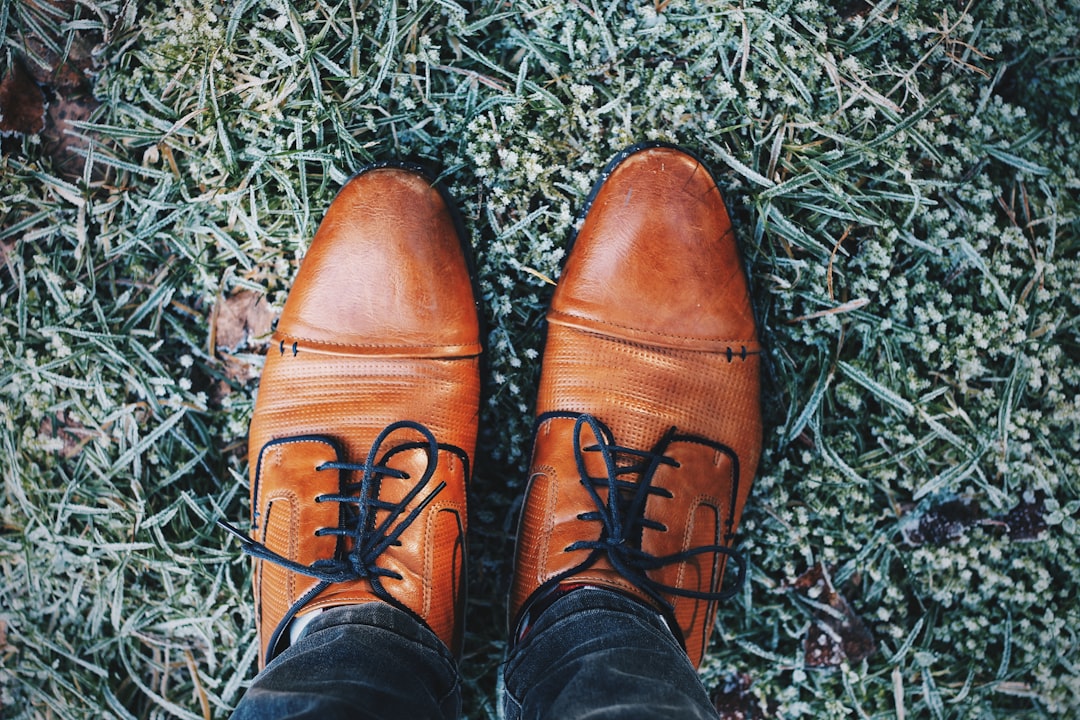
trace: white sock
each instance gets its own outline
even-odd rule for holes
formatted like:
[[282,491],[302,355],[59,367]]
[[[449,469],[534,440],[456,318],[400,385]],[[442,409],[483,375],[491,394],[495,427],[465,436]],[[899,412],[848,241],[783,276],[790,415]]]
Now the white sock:
[[303,633],[314,619],[320,615],[324,609],[320,608],[293,619],[290,625],[289,630],[290,645],[295,645],[302,636]]

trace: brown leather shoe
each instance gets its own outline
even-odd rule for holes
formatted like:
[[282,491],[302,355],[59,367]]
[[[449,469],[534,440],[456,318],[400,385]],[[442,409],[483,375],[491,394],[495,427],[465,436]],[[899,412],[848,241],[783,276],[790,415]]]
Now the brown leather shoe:
[[568,258],[548,313],[548,330],[539,390],[531,473],[522,510],[510,611],[517,638],[525,634],[531,621],[558,595],[581,585],[607,587],[634,597],[661,611],[684,642],[692,662],[699,664],[708,644],[718,603],[734,590],[720,587],[728,558],[743,562],[730,546],[753,479],[761,448],[760,351],[747,285],[728,214],[712,176],[695,158],[668,146],[634,147],[619,155],[604,173]]
[[302,264],[279,321],[263,371],[249,437],[252,539],[242,535],[245,551],[255,557],[254,590],[262,666],[288,645],[288,626],[294,618],[322,608],[375,601],[391,603],[425,622],[455,653],[459,646],[465,582],[466,491],[477,434],[480,344],[477,311],[464,248],[446,200],[425,176],[404,166],[376,166],[351,179],[331,205]]

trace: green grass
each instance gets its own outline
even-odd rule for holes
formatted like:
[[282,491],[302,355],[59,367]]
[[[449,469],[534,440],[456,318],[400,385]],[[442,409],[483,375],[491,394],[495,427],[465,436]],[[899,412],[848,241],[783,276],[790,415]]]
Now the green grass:
[[[472,233],[490,336],[488,390],[472,505],[469,629],[463,670],[469,718],[493,717],[517,497],[521,491],[544,308],[578,210],[607,158],[636,140],[663,139],[697,150],[716,171],[737,224],[769,353],[766,451],[740,534],[753,568],[743,596],[720,611],[718,638],[703,673],[711,688],[748,675],[750,702],[772,717],[945,718],[1077,717],[1080,712],[1080,542],[1080,239],[1080,45],[1080,3],[1021,0],[902,2],[545,2],[202,0],[58,3],[0,0],[0,68],[71,52],[75,38],[92,38],[94,111],[77,129],[89,141],[67,176],[38,137],[7,138],[0,167],[0,468],[0,714],[4,717],[222,717],[255,671],[247,562],[212,522],[246,517],[246,428],[260,361],[257,340],[228,355],[213,344],[214,310],[240,290],[256,290],[277,310],[322,213],[345,178],[375,158],[420,157],[440,166]],[[828,669],[806,668],[804,637],[828,612],[790,583],[820,562],[874,637],[875,654]],[[1005,516],[1020,505],[1046,527],[1027,540]],[[911,528],[939,529],[912,543]]]

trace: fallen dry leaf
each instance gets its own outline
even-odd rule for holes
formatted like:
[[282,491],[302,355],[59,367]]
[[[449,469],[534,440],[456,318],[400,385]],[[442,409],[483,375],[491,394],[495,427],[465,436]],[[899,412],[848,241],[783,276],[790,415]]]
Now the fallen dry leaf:
[[39,437],[62,440],[62,445],[57,451],[60,456],[66,459],[72,458],[78,455],[89,441],[96,437],[102,437],[100,432],[88,428],[81,423],[67,416],[64,412],[60,411],[52,417],[48,417],[43,420],[39,428]]
[[[34,124],[31,132],[41,132],[42,150],[52,159],[53,173],[66,180],[75,182],[83,176],[85,158],[82,153],[89,141],[74,126],[75,122],[89,120],[99,104],[91,92],[91,74],[95,66],[94,48],[101,42],[101,32],[84,28],[72,29],[66,19],[78,18],[76,3],[71,0],[25,0],[53,21],[35,27],[33,32],[20,32],[25,55],[20,63],[30,80],[30,86],[22,81],[17,87],[28,115],[37,115],[38,101],[26,99],[32,97],[31,84],[36,89],[40,99],[41,121]],[[93,180],[102,180],[105,175],[105,165],[94,167]],[[4,115],[8,115],[5,102]],[[20,116],[19,123],[25,124]]]
[[845,661],[857,662],[870,656],[876,651],[876,644],[868,628],[862,620],[852,609],[846,598],[836,590],[824,566],[819,562],[790,583],[786,589],[795,591],[813,604],[808,603],[813,618],[804,641],[804,654],[806,667],[837,667]]
[[211,330],[213,334],[211,346],[231,354],[243,348],[254,350],[264,350],[276,314],[263,294],[249,290],[241,290],[219,301],[214,310],[215,315]]
[[840,16],[842,20],[848,21],[855,17],[865,17],[874,9],[874,5],[866,0],[855,0],[852,2],[848,3],[846,7],[840,10]]
[[8,68],[0,83],[0,135],[6,136],[15,135],[31,135],[41,132],[45,125],[45,98],[43,92],[26,68],[22,60],[16,57]]
[[230,383],[247,384],[258,377],[260,370],[259,366],[249,361],[242,353],[262,354],[268,346],[269,338],[277,313],[270,305],[263,294],[248,290],[242,290],[219,300],[213,311],[210,330],[210,350],[223,360],[226,379],[215,384],[212,394],[216,403],[233,391]]
[[[52,31],[48,25],[42,23],[35,30],[45,30],[45,38],[37,32],[24,33],[23,38],[27,54],[36,60],[27,64],[30,71],[38,82],[64,92],[88,87],[88,76],[95,66],[93,49],[102,40],[100,32],[84,28],[66,31],[62,29],[64,23],[59,23],[57,32]],[[40,8],[52,7],[42,11],[52,18],[74,18],[76,3],[72,0],[24,0]],[[62,49],[62,54],[57,52],[55,48]]]
[[[228,380],[244,385],[254,380],[259,376],[260,367],[239,356],[223,352],[218,352],[224,363],[224,373]],[[219,401],[232,392],[232,388],[228,382],[221,381],[212,389],[215,400]]]
[[955,541],[963,536],[971,528],[978,526],[988,526],[1003,530],[1011,542],[1027,542],[1039,540],[1048,528],[1044,493],[1037,492],[1028,494],[1006,514],[988,517],[974,498],[964,496],[947,498],[928,507],[909,510],[900,520],[900,530],[906,542],[915,546],[927,544],[944,545]]
[[945,545],[963,536],[969,528],[982,523],[980,506],[974,498],[964,496],[949,498],[928,507],[907,513],[900,519],[900,528],[906,542],[912,545]]
[[15,248],[15,241],[10,241],[0,240],[0,271],[6,269],[13,274],[13,272],[8,265],[9,260]]
[[712,697],[713,704],[719,715],[720,720],[756,720],[766,717],[763,713],[757,699],[750,691],[752,680],[748,674],[736,673],[729,676],[717,686]]
[[1016,542],[1029,542],[1039,540],[1049,527],[1046,518],[1045,494],[1037,491],[1030,499],[1022,498],[1020,503],[1006,514],[997,518],[999,522],[1003,523],[1010,540]]
[[44,150],[53,158],[53,170],[64,179],[76,180],[82,177],[86,157],[79,151],[86,148],[88,141],[79,129],[74,126],[75,122],[88,121],[99,104],[91,95],[77,95],[70,97],[58,96],[48,109],[48,124],[42,135]]

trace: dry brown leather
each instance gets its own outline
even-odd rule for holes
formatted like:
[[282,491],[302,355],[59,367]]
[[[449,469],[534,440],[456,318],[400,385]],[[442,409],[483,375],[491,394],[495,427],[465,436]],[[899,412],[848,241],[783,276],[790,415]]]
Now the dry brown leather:
[[[403,504],[406,516],[441,483],[446,483],[392,546],[382,553],[377,563],[402,577],[379,579],[394,604],[422,619],[450,648],[458,649],[464,598],[466,491],[477,433],[480,343],[477,312],[464,252],[449,209],[439,191],[421,174],[402,167],[371,168],[351,180],[333,201],[312,242],[286,302],[262,375],[249,437],[253,540],[302,566],[347,553],[353,541],[315,534],[318,529],[337,526],[346,504],[315,500],[340,491],[342,483],[359,483],[360,471],[316,469],[327,462],[363,463],[380,431],[393,423],[410,420],[428,428],[438,443],[434,473],[419,495],[405,500],[430,462],[422,434],[410,427],[397,428],[377,449],[375,461],[408,473],[409,478],[381,477],[376,489],[379,501]],[[337,582],[320,589],[320,581],[265,560],[255,560],[254,595],[263,665],[286,645],[289,619],[322,608],[379,600],[368,579]],[[376,526],[388,517],[388,510],[375,513]]]
[[[646,147],[621,158],[598,189],[570,253],[551,304],[537,405],[538,420],[529,481],[520,522],[510,612],[518,619],[531,600],[558,586],[585,584],[609,587],[631,594],[663,610],[681,631],[691,660],[698,665],[709,643],[717,602],[664,595],[665,608],[613,569],[606,555],[581,572],[573,572],[589,554],[586,550],[566,551],[574,542],[600,538],[600,522],[580,517],[597,509],[581,478],[572,446],[579,413],[594,416],[611,430],[616,445],[647,451],[658,447],[679,466],[663,464],[656,469],[651,485],[669,491],[672,497],[649,495],[643,516],[668,528],[641,530],[640,550],[660,557],[707,545],[730,545],[751,485],[761,448],[760,351],[747,285],[728,214],[712,177],[696,159],[671,147]],[[648,578],[673,587],[710,591],[719,589],[726,556],[705,554],[648,571]],[[599,452],[583,452],[588,475],[605,475]],[[582,447],[597,444],[591,425],[579,428]]]

